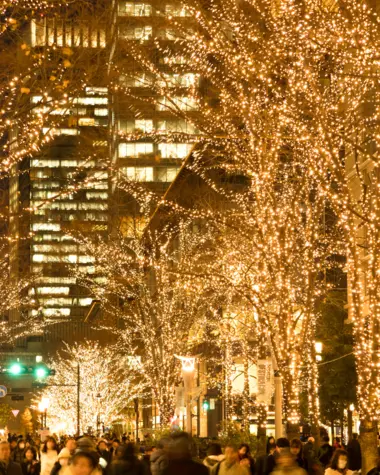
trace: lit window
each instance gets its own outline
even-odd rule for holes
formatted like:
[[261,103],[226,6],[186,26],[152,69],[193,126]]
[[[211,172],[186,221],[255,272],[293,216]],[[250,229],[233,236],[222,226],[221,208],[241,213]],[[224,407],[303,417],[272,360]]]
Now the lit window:
[[95,126],[95,119],[93,118],[79,118],[78,123],[79,126]]
[[60,224],[52,223],[33,223],[32,228],[33,231],[59,231],[62,229],[61,228]]
[[124,30],[124,37],[128,39],[135,39],[143,41],[146,41],[152,37],[152,26],[144,26],[140,27],[129,27]]
[[42,295],[50,295],[57,294],[68,295],[70,291],[70,287],[37,287],[37,294]]
[[44,261],[44,258],[45,256],[41,254],[34,254],[32,258],[33,262],[35,262],[40,263]]
[[162,158],[178,158],[182,159],[186,157],[190,152],[192,148],[192,144],[165,143],[160,143],[162,144],[158,144],[158,149],[161,154]]
[[106,87],[86,87],[86,89],[85,90],[87,95],[107,95],[108,93],[108,88]]
[[151,5],[142,3],[138,3],[126,2],[124,5],[122,4],[119,5],[119,12],[122,14],[130,16],[150,16],[152,13],[152,7]]
[[39,46],[44,46],[46,42],[46,36],[44,18],[40,21],[36,21],[34,18],[31,23],[31,43],[32,47]]
[[88,105],[107,105],[108,103],[108,98],[106,97],[81,97],[79,98],[75,98],[74,101],[75,104]]
[[128,157],[135,158],[139,157],[140,155],[144,155],[153,153],[153,143],[120,143],[119,146],[119,156],[122,158]]
[[159,131],[168,132],[180,132],[190,134],[195,134],[199,131],[190,123],[184,120],[179,120],[175,119],[173,120],[164,120],[158,121],[157,128]]
[[79,133],[80,132],[76,129],[63,128],[59,129],[44,127],[42,130],[43,134],[48,134],[52,136],[67,135],[78,135]]
[[39,159],[32,159],[30,162],[30,166],[33,167],[43,168],[44,167],[55,168],[60,166],[60,162],[59,160]]
[[184,8],[184,7],[176,5],[167,4],[165,7],[165,12],[167,15],[174,16],[182,17],[189,16],[192,14]]
[[94,113],[94,115],[99,116],[108,116],[108,109],[100,108],[95,108]]
[[157,181],[162,182],[173,182],[178,172],[179,168],[175,167],[161,167],[156,169],[156,173]]
[[107,200],[108,198],[108,193],[102,192],[97,192],[89,191],[87,192],[86,193],[86,199],[98,199]]
[[129,180],[137,181],[142,182],[152,182],[153,180],[153,168],[151,167],[126,167],[125,170],[126,175]]
[[197,110],[198,104],[195,98],[183,96],[184,97],[177,97],[179,96],[169,99],[165,97],[160,98],[157,104],[157,109],[161,111],[170,110],[174,110],[178,109],[182,110],[187,111]]
[[55,317],[66,316],[70,316],[71,312],[71,309],[69,308],[51,308],[47,309],[42,309],[42,313],[44,316]]
[[153,130],[153,120],[150,120],[143,119],[139,120],[135,120],[135,129],[137,130],[141,130],[145,133],[151,133]]

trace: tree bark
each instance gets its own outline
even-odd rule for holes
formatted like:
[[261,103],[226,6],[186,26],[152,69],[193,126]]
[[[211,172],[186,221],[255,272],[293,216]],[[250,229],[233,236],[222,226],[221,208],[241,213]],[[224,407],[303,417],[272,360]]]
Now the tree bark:
[[362,454],[362,475],[366,475],[372,468],[376,467],[377,463],[378,456],[377,441],[377,421],[372,421],[367,419],[361,420],[360,431],[360,438],[359,440],[361,448]]

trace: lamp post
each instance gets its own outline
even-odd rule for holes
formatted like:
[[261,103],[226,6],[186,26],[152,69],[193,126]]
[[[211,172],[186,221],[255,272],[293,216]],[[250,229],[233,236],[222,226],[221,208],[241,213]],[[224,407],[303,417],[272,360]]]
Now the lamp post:
[[42,429],[47,429],[47,410],[49,406],[49,398],[42,398],[42,399],[38,406],[39,410],[41,413],[42,425]]
[[186,415],[186,430],[191,436],[192,432],[192,395],[195,364],[196,357],[186,357],[174,355],[182,362],[182,373],[184,384],[185,393]]

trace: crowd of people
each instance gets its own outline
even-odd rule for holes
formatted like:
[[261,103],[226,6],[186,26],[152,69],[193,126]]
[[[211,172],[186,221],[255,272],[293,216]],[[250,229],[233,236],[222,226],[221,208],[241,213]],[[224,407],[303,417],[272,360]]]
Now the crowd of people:
[[[153,440],[148,440],[137,449],[127,436],[121,439],[97,439],[87,436],[76,439],[72,438],[64,438],[58,442],[55,437],[48,437],[43,443],[37,438],[10,437],[7,441],[0,441],[0,475],[271,475],[353,475],[361,469],[361,452],[357,434],[353,435],[352,439],[345,448],[337,437],[331,446],[328,436],[323,436],[320,448],[316,448],[315,440],[310,436],[305,444],[299,439],[289,440],[283,437],[276,440],[272,436],[267,440],[266,454],[253,458],[249,445],[244,443],[239,446],[229,443],[223,447],[216,441],[210,442],[207,449],[207,455],[203,460],[195,453],[193,440],[187,433],[179,432],[160,440],[155,444]],[[380,475],[380,463],[368,474]]]

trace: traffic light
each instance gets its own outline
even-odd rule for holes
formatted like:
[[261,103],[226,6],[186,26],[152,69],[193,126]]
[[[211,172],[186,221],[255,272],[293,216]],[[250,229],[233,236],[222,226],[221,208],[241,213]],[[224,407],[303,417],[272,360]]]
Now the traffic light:
[[202,407],[204,411],[208,411],[210,409],[210,405],[209,400],[205,399],[202,404]]
[[10,364],[6,369],[5,367],[5,372],[15,377],[24,375],[28,375],[33,376],[38,380],[44,379],[49,376],[52,376],[56,374],[55,370],[53,370],[42,364],[34,366],[35,365],[26,366],[19,362],[15,362]]

